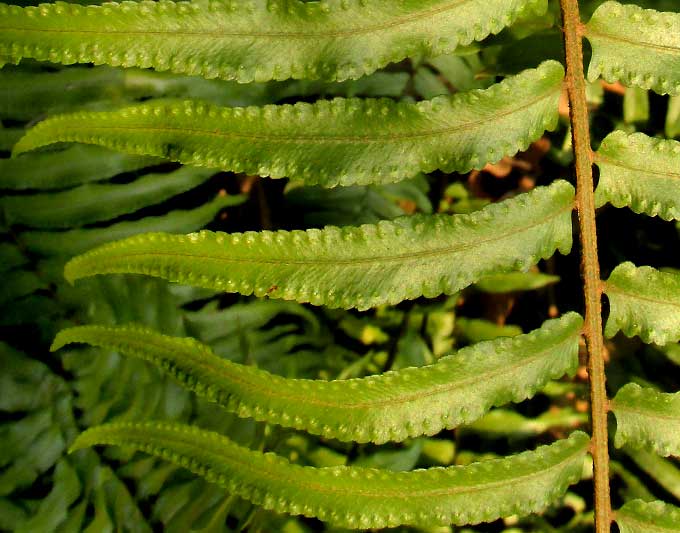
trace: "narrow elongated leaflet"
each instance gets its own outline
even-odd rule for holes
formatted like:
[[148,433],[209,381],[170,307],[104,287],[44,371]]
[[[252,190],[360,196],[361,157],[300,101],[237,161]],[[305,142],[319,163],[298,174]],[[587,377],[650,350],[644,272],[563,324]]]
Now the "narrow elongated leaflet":
[[247,295],[265,296],[334,307],[366,309],[381,304],[392,304],[422,296],[433,297],[443,293],[451,294],[492,273],[524,269],[559,250],[567,254],[572,243],[571,220],[574,190],[567,182],[557,181],[550,185],[485,208],[470,215],[440,216],[413,216],[357,227],[327,227],[322,230],[249,232],[241,234],[202,232],[185,236],[161,234],[148,234],[105,245],[70,261],[65,268],[65,276],[71,281],[96,274],[117,273],[136,273],[158,276],[172,281]]
[[378,99],[340,98],[315,102],[240,108],[220,107],[200,101],[159,100],[107,112],[83,112],[54,116],[33,127],[15,146],[15,155],[57,142],[77,142],[99,145],[131,154],[158,156],[186,164],[279,178],[284,177],[299,179],[307,185],[333,186],[392,182],[435,170],[466,172],[522,150],[558,123],[558,102],[564,71],[559,62],[547,61],[538,67],[502,81],[485,90],[477,90],[415,103]]
[[474,421],[493,406],[526,399],[552,379],[574,373],[578,364],[578,343],[583,321],[579,315],[571,312],[560,319],[549,321],[530,334],[478,343],[425,367],[404,369],[368,378],[332,381],[287,379],[253,367],[236,364],[215,355],[209,347],[191,339],[166,336],[145,328],[130,326],[83,326],[60,331],[53,344],[52,351],[72,342],[84,342],[147,360],[175,377],[186,387],[240,415],[345,441],[384,443],[424,434],[435,434],[443,429]]
[[389,64],[411,56],[448,54],[457,47],[498,32],[524,14],[543,13],[547,7],[547,0],[329,0],[307,3],[296,0],[276,0],[175,2],[165,0],[113,3],[85,6],[63,2],[21,8],[0,3],[0,64],[28,58],[65,64],[88,63],[170,70],[177,73],[236,80],[242,83],[292,78],[337,81],[361,77]]
[[412,524],[457,525],[490,521],[509,514],[526,514],[540,510],[565,492],[567,487],[580,479],[589,439],[584,432],[575,432],[567,439],[504,459],[489,460],[463,467],[459,466],[402,472],[345,466],[321,468],[301,467],[271,453],[264,454],[237,445],[219,434],[184,425],[164,423],[128,423],[122,422],[92,428],[80,435],[73,444],[71,451],[98,444],[123,445],[161,457],[189,470],[264,508],[286,513],[315,517],[342,527],[368,529]]

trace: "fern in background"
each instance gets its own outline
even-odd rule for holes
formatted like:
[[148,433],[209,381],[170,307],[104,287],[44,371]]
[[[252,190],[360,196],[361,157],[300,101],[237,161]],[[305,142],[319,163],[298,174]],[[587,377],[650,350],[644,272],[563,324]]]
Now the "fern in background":
[[[680,362],[680,269],[677,231],[666,223],[679,220],[680,116],[680,12],[673,2],[501,0],[467,2],[379,0],[169,1],[92,5],[58,2],[27,7],[0,5],[0,147],[9,157],[0,160],[3,288],[0,293],[3,368],[0,430],[7,444],[0,458],[0,528],[19,531],[186,531],[291,531],[394,528],[428,531],[609,531],[614,520],[622,532],[679,530],[680,391],[668,370]],[[634,247],[607,205],[662,219],[657,226],[642,220]],[[579,234],[582,282],[576,278],[572,240]],[[664,110],[664,124],[653,123],[651,110]]]

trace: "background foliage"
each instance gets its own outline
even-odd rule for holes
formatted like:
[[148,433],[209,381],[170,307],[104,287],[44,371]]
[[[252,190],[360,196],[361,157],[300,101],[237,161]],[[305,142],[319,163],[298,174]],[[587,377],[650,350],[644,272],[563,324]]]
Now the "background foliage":
[[[552,1],[545,16],[527,15],[499,34],[434,58],[423,56],[393,64],[353,82],[287,81],[246,84],[111,67],[62,66],[26,60],[0,70],[0,183],[1,267],[4,279],[0,294],[0,368],[0,529],[11,531],[287,531],[340,531],[320,522],[267,512],[163,461],[116,448],[92,449],[67,456],[66,449],[80,431],[103,422],[152,418],[184,422],[219,432],[252,449],[275,452],[300,465],[363,465],[399,471],[472,462],[522,451],[566,436],[575,428],[587,428],[587,392],[583,368],[573,377],[550,382],[533,399],[495,409],[470,425],[385,446],[344,443],[236,417],[188,392],[144,362],[101,349],[72,347],[50,354],[49,345],[60,328],[87,323],[113,325],[137,322],[169,335],[192,336],[209,345],[219,356],[285,376],[321,379],[360,377],[390,370],[430,364],[451,351],[480,341],[532,331],[548,318],[582,308],[576,255],[553,257],[526,274],[492,276],[453,296],[414,300],[361,312],[322,308],[290,302],[220,294],[143,277],[122,275],[93,278],[71,286],[62,278],[65,261],[98,244],[149,231],[185,233],[204,228],[232,231],[354,225],[419,213],[468,213],[560,178],[571,180],[568,120],[562,105],[559,126],[516,156],[468,173],[436,171],[386,185],[355,185],[331,189],[183,166],[154,157],[123,155],[99,147],[74,145],[9,159],[11,149],[25,129],[54,114],[75,110],[111,110],[125,103],[189,96],[228,106],[319,101],[335,96],[368,96],[410,102],[482,87],[550,58],[562,60],[558,5]],[[612,129],[680,138],[680,97],[659,96],[645,90],[594,81],[588,88],[595,148]],[[624,259],[660,268],[680,269],[678,227],[606,205],[598,216],[603,279]],[[680,466],[676,460],[625,447],[612,455],[612,494],[615,507],[633,498],[680,503]],[[670,392],[679,388],[680,347],[648,345],[619,335],[608,342],[608,380],[613,394],[628,381]],[[582,480],[544,513],[467,528],[400,528],[421,531],[589,531],[592,527],[591,489],[586,468]],[[637,0],[637,4],[660,10],[680,12],[674,0]],[[601,2],[581,2],[585,20]]]

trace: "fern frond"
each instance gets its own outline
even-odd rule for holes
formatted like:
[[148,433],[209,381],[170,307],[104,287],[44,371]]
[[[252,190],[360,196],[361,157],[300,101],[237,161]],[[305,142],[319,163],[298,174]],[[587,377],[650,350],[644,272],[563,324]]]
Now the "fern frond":
[[650,388],[643,388],[636,384],[630,383],[620,389],[612,402],[612,409],[617,419],[617,429],[615,439],[615,443],[618,448],[628,444],[634,448],[643,448],[650,449],[662,456],[666,457],[670,455],[680,456],[680,393],[662,393]]
[[163,215],[143,218],[139,220],[118,222],[109,226],[78,229],[57,232],[53,231],[24,231],[19,234],[18,239],[27,251],[44,256],[53,256],[72,257],[109,242],[147,232],[187,233],[200,230],[213,220],[218,213],[224,208],[241,204],[247,199],[242,195],[225,196],[219,196],[195,209],[187,210],[175,210]]
[[615,514],[615,520],[619,527],[620,533],[675,533],[680,532],[680,508],[661,501],[646,502],[642,500],[632,500],[623,505]]
[[664,344],[680,340],[680,274],[661,272],[648,266],[638,267],[628,261],[616,267],[604,285],[604,290],[610,302],[610,314],[605,327],[605,335],[612,338],[619,330],[629,337],[637,335],[646,343]]
[[13,63],[25,58],[69,64],[88,63],[170,70],[177,73],[249,82],[289,79],[325,79],[331,81],[359,78],[391,63],[416,55],[432,56],[451,52],[458,46],[481,40],[511,24],[521,15],[532,12],[543,13],[547,7],[547,0],[424,0],[406,3],[393,0],[331,0],[307,3],[296,0],[256,0],[252,2],[206,1],[197,2],[139,2],[105,3],[100,6],[84,6],[62,2],[23,8],[0,4],[0,61]]
[[617,2],[610,1],[602,4],[595,12],[586,26],[585,34],[592,46],[593,52],[588,71],[588,78],[591,82],[601,76],[608,82],[620,81],[625,85],[640,87],[653,90],[658,93],[676,95],[680,94],[680,13],[660,12],[633,5],[622,5]]
[[119,273],[141,273],[201,287],[336,307],[365,309],[385,303],[395,304],[406,299],[451,294],[492,273],[524,269],[559,250],[567,254],[572,243],[571,220],[574,192],[570,184],[558,180],[551,185],[487,207],[470,215],[436,216],[417,215],[358,227],[327,227],[322,230],[235,233],[231,234],[204,232],[183,236],[147,234],[100,247],[74,259],[65,266],[65,277],[71,281],[96,274]]
[[665,220],[680,220],[680,142],[676,141],[652,138],[640,133],[627,134],[621,131],[615,131],[605,138],[596,154],[595,161],[601,171],[595,197],[596,206],[599,207],[608,202],[617,207],[629,206],[635,213],[644,213],[651,216],[658,216]]
[[45,120],[32,129],[14,146],[17,154],[57,142],[79,142],[100,145],[132,154],[153,155],[192,165],[278,178],[285,177],[300,179],[307,185],[316,184],[327,186],[391,182],[436,170],[466,172],[526,148],[531,142],[556,125],[559,96],[564,72],[560,63],[549,60],[536,69],[529,70],[486,89],[453,95],[417,103],[399,102],[383,99],[338,99],[288,105],[240,108],[222,108],[198,101],[147,103],[110,112],[85,112],[59,116]]
[[51,349],[55,350],[74,342],[87,343],[146,360],[178,379],[183,386],[241,416],[304,430],[316,434],[345,441],[384,443],[424,434],[435,434],[442,430],[474,421],[492,407],[529,398],[550,380],[575,371],[578,364],[578,343],[583,319],[573,312],[559,319],[546,322],[540,329],[528,334],[476,344],[425,367],[405,369],[367,378],[334,381],[287,379],[253,367],[236,364],[215,355],[209,347],[193,339],[164,336],[149,329],[131,326],[114,327],[84,326],[63,330],[57,336]]
[[67,228],[115,218],[121,215],[131,213],[149,205],[157,204],[196,187],[215,174],[214,170],[191,167],[183,167],[169,173],[148,174],[128,184],[88,184],[64,191],[31,195],[7,196],[0,198],[0,211],[6,224],[20,224],[35,228]]
[[115,423],[89,429],[76,439],[70,451],[101,444],[128,446],[165,459],[189,470],[264,508],[286,513],[314,517],[344,527],[368,529],[410,524],[457,525],[490,521],[509,514],[526,514],[540,510],[565,492],[567,487],[580,479],[584,458],[590,440],[586,434],[576,431],[568,438],[536,450],[497,460],[490,460],[463,467],[434,468],[407,472],[397,472],[357,467],[338,467],[316,468],[299,466],[271,453],[265,454],[239,446],[219,434],[189,426],[152,423]]
[[0,159],[0,188],[16,190],[31,189],[58,189],[107,179],[122,173],[134,171],[149,166],[164,162],[155,157],[127,155],[96,146],[82,145],[75,145],[57,152],[41,152],[10,159]]

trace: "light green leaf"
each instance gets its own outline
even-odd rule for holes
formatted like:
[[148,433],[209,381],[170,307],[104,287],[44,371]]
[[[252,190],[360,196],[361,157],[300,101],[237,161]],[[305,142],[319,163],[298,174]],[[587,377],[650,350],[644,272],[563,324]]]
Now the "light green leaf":
[[82,326],[61,331],[53,343],[52,351],[74,342],[84,342],[146,360],[178,379],[185,387],[241,416],[278,424],[345,441],[372,442],[400,441],[413,436],[431,434],[476,420],[491,407],[529,398],[550,380],[575,372],[578,364],[578,342],[583,321],[579,315],[571,312],[560,319],[546,322],[542,328],[526,335],[480,343],[438,360],[434,365],[417,368],[410,368],[366,378],[332,381],[287,379],[256,368],[233,363],[217,356],[206,346],[193,339],[164,336],[148,329],[132,326],[113,327],[97,326]]
[[218,107],[201,101],[153,101],[109,112],[82,112],[49,118],[31,129],[14,147],[17,154],[57,142],[78,142],[100,145],[132,154],[157,156],[192,165],[278,178],[285,177],[300,179],[307,185],[318,184],[327,186],[394,182],[417,174],[437,170],[466,172],[522,150],[557,123],[558,100],[564,73],[560,63],[549,61],[534,69],[504,80],[488,89],[441,97],[417,103],[401,102],[385,99],[337,99],[287,105],[239,108]]
[[493,274],[485,277],[475,284],[475,288],[487,293],[505,293],[519,291],[525,291],[539,289],[559,281],[561,277],[537,272],[512,272],[504,274]]
[[8,224],[19,224],[37,228],[66,228],[115,218],[164,201],[193,188],[204,182],[216,172],[214,170],[191,167],[182,167],[172,172],[148,174],[128,184],[88,184],[64,191],[31,195],[9,196],[0,199],[0,212]]
[[25,8],[0,4],[0,61],[17,62],[23,58],[63,63],[89,63],[148,68],[211,78],[233,79],[243,83],[293,78],[338,81],[357,78],[410,56],[443,54],[499,31],[528,12],[544,13],[547,7],[547,0],[410,0],[406,2],[393,0],[330,0],[306,3],[296,0],[256,0],[250,3],[206,1],[195,2],[138,2],[106,3],[100,6],[83,6],[61,2]]
[[680,141],[651,138],[641,133],[627,134],[621,131],[615,131],[605,138],[596,154],[595,161],[600,170],[600,176],[595,196],[596,207],[600,207],[608,202],[617,207],[629,206],[634,212],[660,217],[665,220],[680,220]]
[[643,448],[650,449],[662,456],[666,457],[670,455],[680,456],[680,393],[673,394],[659,392],[650,388],[643,388],[636,384],[630,383],[620,389],[610,405],[616,417],[617,427],[615,442],[617,447],[628,445],[634,448]]
[[592,46],[593,52],[588,71],[588,78],[591,82],[601,76],[608,82],[620,81],[625,85],[634,86],[653,90],[658,93],[676,95],[680,94],[680,13],[660,12],[633,5],[623,5],[609,0],[600,6],[586,26],[585,34]]
[[25,231],[20,233],[19,239],[23,246],[30,252],[46,256],[58,256],[71,257],[103,244],[141,233],[161,231],[171,233],[185,233],[199,230],[212,221],[219,211],[227,207],[241,204],[245,201],[246,197],[242,195],[228,196],[219,196],[197,208],[190,210],[176,210],[160,216],[146,217],[140,220],[119,222],[107,227],[78,229],[60,232],[46,231]]
[[71,450],[102,444],[129,446],[166,459],[191,471],[262,507],[279,512],[309,516],[341,526],[361,529],[389,527],[405,524],[461,524],[491,521],[506,515],[531,513],[542,509],[564,493],[569,485],[579,480],[590,438],[582,432],[575,432],[568,439],[508,458],[487,461],[463,467],[434,468],[407,472],[395,472],[344,466],[317,468],[297,466],[271,453],[266,454],[240,447],[221,435],[189,426],[153,423],[115,423],[90,429],[77,438]]
[[640,500],[632,500],[615,512],[615,520],[619,527],[620,533],[667,533],[680,532],[680,509],[672,505],[661,501],[647,502]]
[[132,171],[163,162],[159,158],[140,156],[132,156],[111,151],[102,147],[83,145],[75,145],[60,151],[29,154],[11,159],[0,159],[0,188],[17,190],[26,189],[58,189],[89,182],[104,180],[119,174]]
[[647,266],[637,267],[628,261],[616,267],[604,285],[604,290],[610,302],[610,314],[605,327],[605,335],[612,338],[619,330],[629,337],[637,335],[646,343],[664,344],[680,340],[680,274],[662,272]]
[[366,309],[386,303],[391,304],[421,296],[433,297],[443,293],[452,294],[489,274],[527,268],[542,258],[549,258],[557,249],[567,254],[572,244],[571,224],[574,190],[567,182],[558,180],[551,185],[487,207],[469,215],[412,216],[358,227],[327,227],[322,230],[235,233],[231,234],[204,232],[182,236],[148,234],[105,245],[74,259],[65,266],[65,277],[71,281],[96,274],[119,273],[141,273],[206,288],[292,300],[333,307]]

